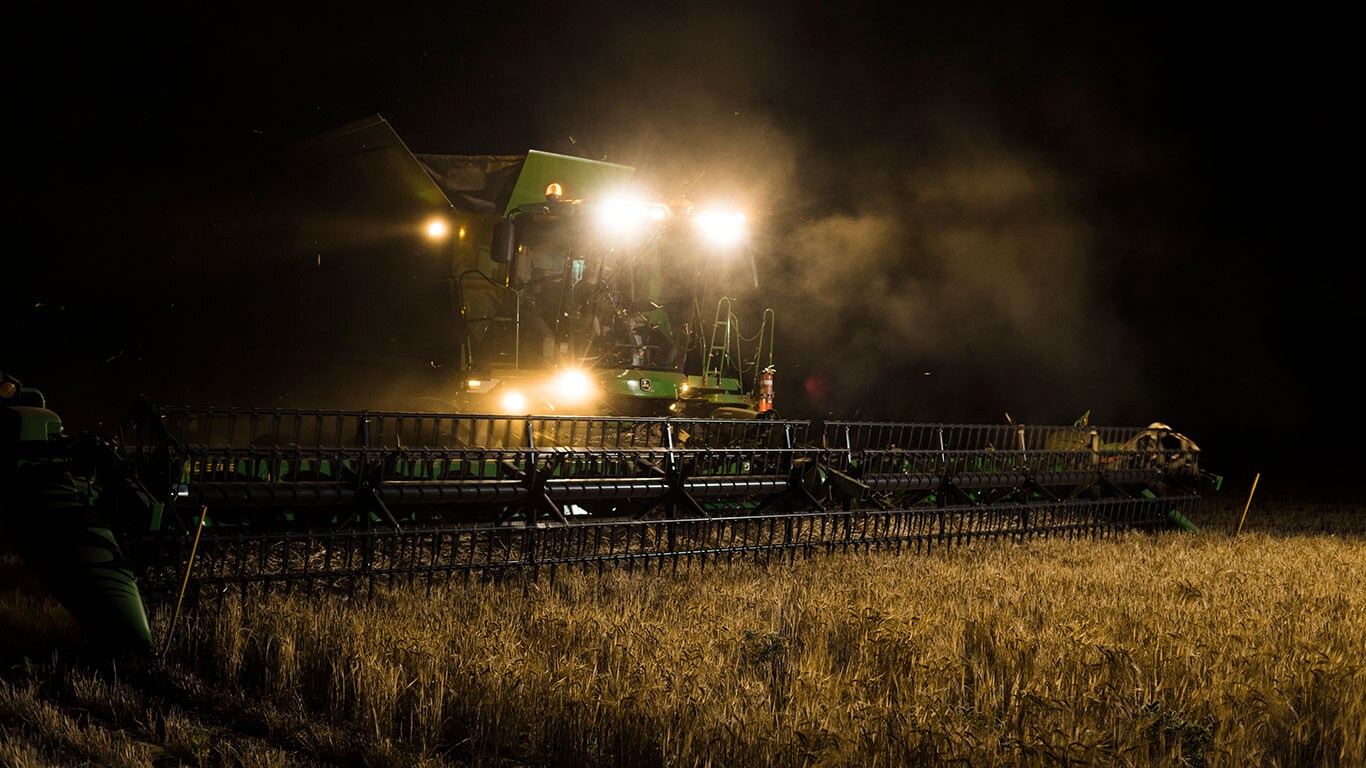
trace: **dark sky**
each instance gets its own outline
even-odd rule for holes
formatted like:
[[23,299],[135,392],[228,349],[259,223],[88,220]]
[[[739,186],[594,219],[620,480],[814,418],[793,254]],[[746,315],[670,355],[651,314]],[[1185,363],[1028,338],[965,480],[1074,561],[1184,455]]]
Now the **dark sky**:
[[1344,436],[1355,414],[1347,383],[1359,327],[1352,241],[1340,242],[1346,197],[1327,182],[1353,179],[1356,153],[1343,150],[1346,48],[1332,18],[1100,4],[1009,6],[860,4],[605,4],[440,4],[404,10],[331,6],[152,13],[124,7],[23,19],[30,51],[15,62],[14,152],[25,183],[15,222],[30,244],[7,257],[5,298],[15,375],[66,401],[157,391],[161,374],[141,373],[137,363],[155,360],[223,393],[252,362],[195,339],[194,327],[268,313],[285,327],[299,308],[277,295],[261,301],[271,276],[279,147],[368,115],[382,114],[415,152],[463,154],[520,153],[532,148],[632,164],[662,188],[690,184],[690,196],[725,195],[751,210],[766,300],[777,311],[780,390],[790,415],[896,420],[1067,423],[1088,409],[1095,424],[1168,423],[1201,443],[1208,467],[1242,481],[1252,474],[1325,477],[1347,467]]

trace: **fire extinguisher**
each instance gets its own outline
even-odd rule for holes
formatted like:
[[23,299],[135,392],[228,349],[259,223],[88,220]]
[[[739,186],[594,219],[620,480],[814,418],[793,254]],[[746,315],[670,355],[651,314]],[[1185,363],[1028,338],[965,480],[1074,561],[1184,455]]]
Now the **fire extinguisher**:
[[758,378],[757,386],[758,392],[758,411],[767,412],[773,409],[774,397],[774,381],[775,367],[771,365],[762,370]]

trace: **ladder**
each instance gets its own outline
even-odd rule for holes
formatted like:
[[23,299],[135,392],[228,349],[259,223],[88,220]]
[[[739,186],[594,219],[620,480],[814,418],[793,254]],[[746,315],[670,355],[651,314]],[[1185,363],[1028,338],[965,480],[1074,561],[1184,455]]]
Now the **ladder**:
[[[728,297],[723,297],[718,302],[706,359],[703,371],[704,384],[718,384],[723,374],[730,367],[730,349],[735,316],[731,310],[732,300]],[[721,340],[718,344],[718,335]]]

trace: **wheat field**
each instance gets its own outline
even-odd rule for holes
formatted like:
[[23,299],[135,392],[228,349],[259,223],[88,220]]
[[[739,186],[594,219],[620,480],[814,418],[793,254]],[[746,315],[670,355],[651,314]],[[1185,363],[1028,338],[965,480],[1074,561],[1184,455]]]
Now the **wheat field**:
[[[1039,539],[1021,544],[987,543],[925,555],[849,554],[822,556],[779,566],[735,565],[672,577],[650,573],[562,574],[550,580],[389,591],[367,601],[288,597],[202,607],[181,617],[164,658],[145,663],[100,661],[86,652],[63,610],[22,583],[0,592],[5,668],[0,683],[0,764],[7,766],[532,766],[1250,766],[1354,766],[1366,764],[1366,521],[1352,508],[1261,504],[1251,525],[1235,536],[1243,506],[1230,501],[1207,505],[1199,533],[1124,534],[1104,539]],[[157,612],[153,626],[163,633],[171,617]]]

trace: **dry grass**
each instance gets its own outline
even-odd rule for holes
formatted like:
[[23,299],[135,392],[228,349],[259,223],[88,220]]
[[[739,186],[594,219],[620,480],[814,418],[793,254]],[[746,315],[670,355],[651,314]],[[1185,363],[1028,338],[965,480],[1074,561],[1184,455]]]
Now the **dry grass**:
[[[178,765],[885,765],[1345,766],[1366,764],[1366,586],[1366,541],[1354,510],[1330,510],[1305,516],[1305,530],[1269,529],[1273,509],[1261,508],[1241,536],[1232,536],[1242,505],[1209,511],[1200,534],[1127,535],[1104,541],[1037,540],[1025,546],[987,545],[930,556],[834,556],[766,569],[739,566],[671,579],[624,573],[386,594],[365,604],[277,597],[245,608],[232,603],[187,617],[165,659],[142,670],[81,662],[73,649],[10,669],[0,686],[0,761],[7,765]],[[0,614],[34,608],[0,596]]]

